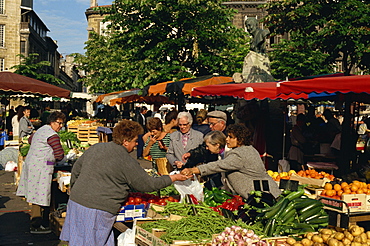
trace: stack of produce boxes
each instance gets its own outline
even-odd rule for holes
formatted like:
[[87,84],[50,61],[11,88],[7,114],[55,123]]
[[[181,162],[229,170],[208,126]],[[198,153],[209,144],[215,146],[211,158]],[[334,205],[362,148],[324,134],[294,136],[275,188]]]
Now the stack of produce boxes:
[[[325,185],[323,190],[318,194],[319,196],[318,198],[328,207],[335,209],[342,212],[348,212],[349,207],[350,212],[364,212],[370,210],[370,184],[366,184],[365,182],[361,182],[356,180],[351,183],[343,182],[339,181],[335,182],[327,182]],[[348,208],[345,204],[345,202],[348,206]]]

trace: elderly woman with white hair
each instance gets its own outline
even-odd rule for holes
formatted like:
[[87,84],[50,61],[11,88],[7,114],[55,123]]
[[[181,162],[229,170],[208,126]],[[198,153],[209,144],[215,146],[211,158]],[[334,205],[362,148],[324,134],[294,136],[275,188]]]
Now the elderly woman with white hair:
[[169,162],[176,168],[181,168],[186,164],[182,160],[182,155],[188,152],[188,151],[197,147],[203,142],[203,135],[202,133],[191,128],[193,121],[191,114],[187,112],[180,112],[177,117],[178,126],[180,131],[173,132],[170,137],[170,144],[166,156]]

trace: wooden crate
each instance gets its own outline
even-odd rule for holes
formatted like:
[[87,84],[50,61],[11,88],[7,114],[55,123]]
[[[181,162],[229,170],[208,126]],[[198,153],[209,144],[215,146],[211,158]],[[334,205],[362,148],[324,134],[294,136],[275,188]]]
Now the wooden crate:
[[96,127],[91,127],[89,128],[88,143],[91,145],[95,144],[99,142],[99,137],[96,130],[98,128]]
[[78,134],[78,126],[68,126],[68,131],[70,132],[74,132],[72,133]]
[[52,214],[50,214],[50,227],[53,232],[59,237],[62,230],[62,227],[64,223],[65,219],[66,218],[61,218],[57,217]]

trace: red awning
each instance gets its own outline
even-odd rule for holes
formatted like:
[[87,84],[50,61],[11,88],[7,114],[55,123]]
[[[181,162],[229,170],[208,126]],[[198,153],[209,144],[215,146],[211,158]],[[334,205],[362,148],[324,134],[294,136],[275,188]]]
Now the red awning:
[[264,83],[252,83],[230,84],[226,84],[205,86],[193,88],[191,96],[231,96],[239,98],[242,98],[246,100],[259,99],[259,100],[268,99],[274,100],[275,99],[308,99],[308,94],[292,95],[278,95],[277,92],[276,82],[266,82]]
[[7,71],[2,71],[4,72],[0,72],[0,91],[13,94],[20,93],[32,94],[50,96],[52,97],[69,98],[71,92],[68,90],[45,82],[28,77]]
[[301,93],[313,93],[311,92],[320,93],[324,92],[329,93],[365,93],[370,94],[370,75],[355,75],[351,76],[331,77],[314,78],[306,80],[281,82],[276,86],[278,87],[277,92],[283,94],[287,95],[291,95]]

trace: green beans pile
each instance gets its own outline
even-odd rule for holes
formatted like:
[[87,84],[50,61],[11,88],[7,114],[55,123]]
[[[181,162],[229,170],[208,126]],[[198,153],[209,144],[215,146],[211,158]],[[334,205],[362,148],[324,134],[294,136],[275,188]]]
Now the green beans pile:
[[[177,203],[178,204],[168,204],[165,209],[165,213],[169,213],[184,216],[188,216],[176,221],[160,220],[146,223],[141,225],[140,226],[147,231],[151,232],[153,228],[164,230],[167,231],[160,238],[167,243],[172,243],[173,240],[190,240],[196,242],[202,240],[211,240],[213,234],[220,234],[226,227],[230,227],[234,225],[242,227],[242,228],[254,230],[257,235],[262,235],[262,224],[258,223],[253,225],[248,225],[241,221],[242,220],[235,221],[228,219],[220,215],[211,209],[203,205],[197,205]],[[188,215],[192,210],[192,206],[197,209],[197,216]]]
[[165,206],[163,211],[158,211],[153,208],[152,209],[158,213],[164,216],[174,215],[185,216],[194,215],[194,212],[199,215],[204,215],[208,216],[213,217],[215,216],[220,217],[218,213],[213,210],[209,207],[205,205],[201,204],[196,205],[194,204],[181,203],[175,202],[167,202],[167,205]]

